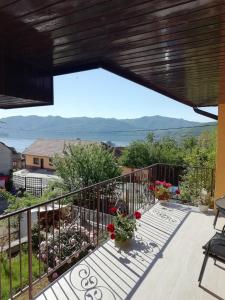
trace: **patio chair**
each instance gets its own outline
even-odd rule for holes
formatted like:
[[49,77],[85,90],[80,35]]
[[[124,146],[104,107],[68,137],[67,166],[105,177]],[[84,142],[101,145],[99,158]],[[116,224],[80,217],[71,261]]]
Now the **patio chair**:
[[217,211],[214,221],[213,225],[214,227],[215,228],[219,214],[223,214],[221,215],[225,216],[225,196],[224,196],[220,198],[215,201],[215,203]]
[[222,233],[218,233],[218,231],[203,247],[205,256],[203,262],[199,276],[198,280],[199,284],[200,287],[204,273],[209,256],[210,257],[214,259],[214,263],[216,266],[216,261],[221,261],[219,262],[225,263],[225,225],[222,230]]

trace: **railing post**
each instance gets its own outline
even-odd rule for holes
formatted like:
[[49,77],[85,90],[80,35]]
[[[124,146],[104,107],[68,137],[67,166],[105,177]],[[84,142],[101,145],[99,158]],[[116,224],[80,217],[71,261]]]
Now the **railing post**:
[[27,225],[28,243],[28,273],[29,279],[28,277],[29,282],[29,286],[28,290],[29,296],[29,300],[32,300],[32,239],[31,222],[31,210],[30,208],[27,212]]
[[11,299],[13,295],[12,288],[12,265],[11,258],[12,260],[11,247],[11,227],[10,216],[8,219],[8,245],[9,249],[8,247],[9,264],[9,285],[10,291],[9,295],[10,293],[10,297]]
[[[134,182],[133,175],[134,174],[130,175],[130,188],[132,184],[132,208],[134,211],[134,203],[136,198],[135,191]],[[129,214],[130,213],[130,209],[131,205],[130,204],[130,200],[127,204],[127,211],[128,209],[127,213]]]
[[98,187],[97,194],[97,246],[99,246],[99,221],[100,215],[99,217],[100,211],[100,196],[99,189]]

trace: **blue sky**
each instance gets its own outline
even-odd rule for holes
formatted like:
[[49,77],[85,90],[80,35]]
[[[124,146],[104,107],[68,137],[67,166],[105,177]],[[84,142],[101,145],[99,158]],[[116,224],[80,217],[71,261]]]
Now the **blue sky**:
[[[65,117],[76,117],[85,116],[89,117],[124,118],[135,118],[143,116],[148,116],[159,115],[203,122],[212,120],[194,113],[192,109],[186,106],[150,90],[120,77],[100,69],[54,77],[54,106],[6,110],[0,110],[0,118],[18,115],[38,115],[42,116],[55,115],[59,115]],[[207,109],[213,113],[217,113],[217,108]]]

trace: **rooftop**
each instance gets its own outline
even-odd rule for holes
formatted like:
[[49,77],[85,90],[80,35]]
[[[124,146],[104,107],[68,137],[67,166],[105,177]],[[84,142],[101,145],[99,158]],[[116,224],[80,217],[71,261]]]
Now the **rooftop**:
[[83,145],[100,144],[100,142],[92,141],[87,141],[78,139],[74,140],[54,139],[38,139],[27,148],[23,151],[23,154],[27,155],[52,157],[57,154],[63,154],[64,151],[66,146],[71,145]]
[[[198,285],[198,277],[203,260],[202,245],[214,235],[213,222],[214,216],[212,211],[207,214],[198,213],[198,209],[182,205],[170,203],[163,205],[158,203],[144,213],[132,244],[124,251],[116,247],[113,241],[108,241],[70,269],[37,296],[35,300],[52,300],[85,299],[94,295],[98,299],[104,299],[109,300],[113,299],[154,300],[188,300],[192,299],[200,300],[225,299],[225,272],[223,267],[214,265],[211,258],[208,262],[201,289]],[[224,224],[224,219],[220,218],[217,225],[217,229],[221,229]]]

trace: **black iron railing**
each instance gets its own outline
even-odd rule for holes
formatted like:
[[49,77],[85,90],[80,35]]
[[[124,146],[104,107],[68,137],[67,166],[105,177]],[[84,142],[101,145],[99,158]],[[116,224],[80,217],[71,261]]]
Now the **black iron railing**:
[[27,298],[32,299],[33,294],[32,290],[34,285],[45,277],[52,278],[56,277],[56,272],[60,273],[71,265],[75,263],[92,249],[96,247],[99,243],[107,238],[106,226],[111,220],[110,208],[114,206],[121,206],[121,202],[129,214],[133,214],[137,210],[150,208],[155,202],[154,193],[147,188],[156,180],[164,180],[175,185],[179,185],[179,179],[185,168],[176,166],[156,164],[151,166],[72,192],[41,204],[0,216],[0,299],[14,298],[24,292],[28,293]]

